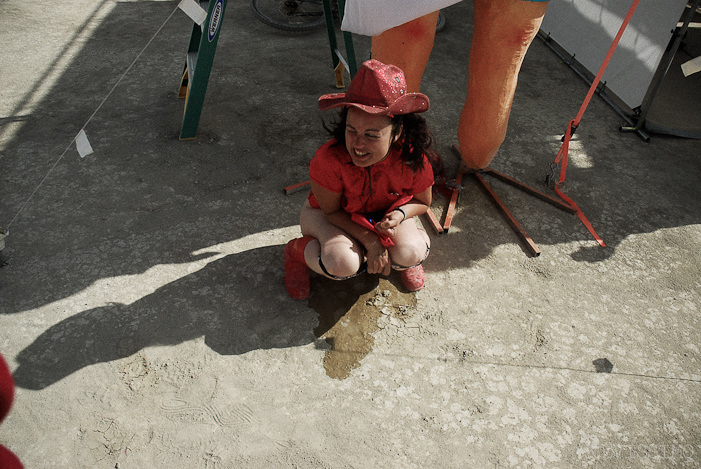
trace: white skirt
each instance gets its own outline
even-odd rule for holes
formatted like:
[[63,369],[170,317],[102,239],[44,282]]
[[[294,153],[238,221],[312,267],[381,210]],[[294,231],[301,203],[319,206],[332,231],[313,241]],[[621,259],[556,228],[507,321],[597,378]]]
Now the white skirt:
[[459,2],[460,0],[346,0],[343,19],[341,29],[352,33],[369,36],[375,36],[387,30]]

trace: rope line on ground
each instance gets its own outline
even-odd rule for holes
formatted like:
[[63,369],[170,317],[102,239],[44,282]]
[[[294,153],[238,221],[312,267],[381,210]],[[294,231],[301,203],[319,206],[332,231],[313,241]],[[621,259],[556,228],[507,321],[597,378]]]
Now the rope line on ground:
[[90,116],[51,167],[39,183],[21,206],[5,229],[7,235],[9,233],[9,229],[19,216],[56,167],[73,145],[77,137],[88,125],[122,81],[160,32],[170,20],[179,8],[178,4],[146,44],[120,77],[95,110]]

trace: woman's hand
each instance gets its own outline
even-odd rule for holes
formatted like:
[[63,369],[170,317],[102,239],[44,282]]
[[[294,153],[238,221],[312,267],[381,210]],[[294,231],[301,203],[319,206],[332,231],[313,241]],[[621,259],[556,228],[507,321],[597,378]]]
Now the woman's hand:
[[395,236],[396,232],[396,228],[403,222],[405,217],[403,212],[399,210],[393,210],[385,215],[382,220],[375,224],[375,228],[382,234],[391,238]]
[[387,249],[382,244],[379,239],[375,242],[365,246],[366,250],[367,266],[367,272],[370,274],[376,274],[389,275],[391,270],[391,263]]

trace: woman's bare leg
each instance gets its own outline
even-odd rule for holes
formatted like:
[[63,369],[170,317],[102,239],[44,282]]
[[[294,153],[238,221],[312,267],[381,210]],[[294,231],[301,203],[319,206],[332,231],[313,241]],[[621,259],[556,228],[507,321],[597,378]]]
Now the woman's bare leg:
[[393,240],[396,244],[388,248],[392,264],[399,266],[408,267],[413,266],[423,261],[427,255],[430,244],[430,239],[428,235],[424,230],[418,229],[416,222],[412,217],[401,223],[397,229]]
[[386,31],[379,35],[372,38],[372,58],[384,63],[395,65],[404,71],[408,92],[419,92],[422,77],[434,44],[436,28],[439,12],[437,11]]
[[324,266],[330,275],[342,278],[351,276],[358,272],[364,259],[364,251],[361,245],[342,230],[330,223],[322,211],[311,207],[306,201],[300,215],[300,226],[303,235],[312,237],[316,239],[307,245],[304,252],[305,261],[308,267],[318,274],[328,277],[321,268],[319,262],[320,254],[323,259]]
[[532,2],[520,0],[474,0],[475,8],[475,22],[469,61],[467,97],[461,113],[458,135],[462,158],[469,168],[480,169],[487,167],[495,156],[505,137],[510,113],[520,68],[528,48],[538,31],[548,2]]

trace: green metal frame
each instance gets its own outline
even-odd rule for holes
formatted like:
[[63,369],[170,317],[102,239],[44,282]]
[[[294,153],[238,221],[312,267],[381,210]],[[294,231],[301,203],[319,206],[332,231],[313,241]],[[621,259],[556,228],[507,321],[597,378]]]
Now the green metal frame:
[[[351,79],[357,71],[357,65],[352,35],[350,32],[344,31],[342,33],[347,59],[344,59],[337,42],[332,7],[332,0],[322,0],[330,47],[334,72],[336,76],[336,86],[339,88],[344,88],[343,72],[346,68],[349,72]],[[345,6],[345,0],[337,0],[340,19],[342,20]]]
[[201,26],[195,23],[192,30],[178,97],[185,98],[185,106],[180,136],[181,140],[195,139],[196,135],[218,41],[225,11],[227,0],[200,1],[200,5],[208,12],[205,20]]
[[[178,97],[185,98],[185,106],[180,136],[180,140],[187,140],[196,138],[197,131],[213,62],[226,6],[227,0],[200,0],[200,4],[207,12],[207,17],[201,26],[194,23],[190,39]],[[351,79],[357,71],[357,65],[352,34],[343,30],[342,34],[347,58],[345,59],[338,46],[333,16],[332,0],[322,0],[336,82],[336,86],[340,88],[345,87],[343,80],[343,72],[348,69]],[[345,0],[336,0],[341,20],[345,6]]]

